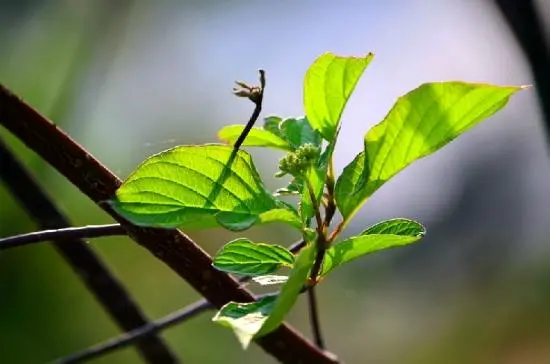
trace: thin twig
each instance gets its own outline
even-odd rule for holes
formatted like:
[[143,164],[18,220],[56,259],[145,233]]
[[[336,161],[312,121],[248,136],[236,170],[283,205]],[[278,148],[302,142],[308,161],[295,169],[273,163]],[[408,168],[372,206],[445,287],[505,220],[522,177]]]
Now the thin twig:
[[[227,274],[212,267],[212,259],[195,242],[178,230],[147,228],[134,225],[120,216],[107,204],[101,203],[112,198],[121,181],[61,130],[2,86],[0,86],[0,123],[49,163],[91,199],[120,223],[128,232],[129,236],[166,264],[216,307],[220,308],[228,302],[252,302],[254,298],[249,291],[240,287],[240,283]],[[338,363],[334,356],[322,351],[286,324],[282,324],[274,331],[256,341],[262,348],[282,362],[287,363]]]
[[[108,269],[83,240],[67,236],[62,238],[57,237],[53,244],[56,249],[85,284],[90,291],[121,329],[127,331],[147,324],[146,318],[132,298],[117,279],[110,273]],[[39,185],[0,139],[0,178],[5,182],[6,186],[11,193],[20,203],[41,228],[58,228],[70,226],[68,218],[62,213]],[[138,344],[137,348],[143,357],[150,363],[174,363],[178,361],[160,337],[152,336]]]
[[[234,150],[238,150],[242,144],[260,115],[262,108],[264,91],[266,82],[265,77],[265,70],[259,70],[260,80],[260,87],[250,87],[244,83],[238,82],[239,85],[244,88],[244,91],[247,91],[247,97],[255,104],[255,108],[252,114],[243,131],[239,136],[237,140],[234,145]],[[238,95],[239,90],[235,90],[235,93]]]
[[[159,319],[153,321],[141,327],[106,341],[93,346],[80,352],[71,355],[67,357],[56,360],[51,364],[68,364],[81,363],[108,353],[118,349],[124,348],[149,336],[188,320],[206,311],[215,308],[212,304],[206,301],[199,301],[173,312]],[[267,293],[256,296],[256,300],[258,300],[278,293]]]
[[321,329],[320,325],[319,316],[315,291],[315,286],[312,286],[307,289],[310,324],[311,324],[313,337],[315,342],[318,347],[324,350],[325,346]]
[[[145,337],[161,331],[180,323],[182,323],[214,307],[211,303],[206,300],[202,299],[191,304],[164,317],[119,336],[111,339],[105,342],[59,360],[54,363],[63,364],[80,362],[84,360],[93,358],[112,351],[123,348],[143,339]],[[305,241],[301,240],[288,247],[289,251],[295,253],[305,246]],[[244,283],[250,280],[250,276],[239,278],[239,282]],[[273,294],[272,293],[258,296],[257,299]]]
[[55,240],[66,240],[85,239],[121,235],[126,235],[126,230],[119,224],[108,224],[104,225],[93,225],[78,227],[72,227],[56,229],[45,230],[8,237],[0,239],[0,250],[2,250],[41,242]]
[[81,363],[119,349],[126,347],[142,340],[158,332],[173,326],[179,323],[187,320],[207,310],[215,307],[207,301],[199,301],[174,312],[164,317],[149,323],[136,329],[130,331],[84,350],[54,361],[54,363],[59,364]]

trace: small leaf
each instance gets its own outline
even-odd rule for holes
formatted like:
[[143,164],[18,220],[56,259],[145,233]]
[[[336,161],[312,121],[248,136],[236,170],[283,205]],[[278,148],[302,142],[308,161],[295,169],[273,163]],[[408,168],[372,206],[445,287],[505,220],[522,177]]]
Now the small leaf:
[[289,184],[286,187],[278,189],[275,191],[274,196],[293,195],[299,195],[301,192],[303,188],[303,181],[293,178]]
[[311,126],[308,120],[304,116],[299,118],[287,118],[281,122],[280,127],[283,133],[285,139],[292,148],[294,150],[305,144],[309,143],[314,145],[320,147],[322,142],[321,135],[315,130]]
[[294,262],[294,255],[285,248],[281,246],[261,243],[256,243],[244,238],[240,238],[227,243],[216,255],[213,260],[213,265],[216,269],[230,273],[252,276],[264,275],[274,272],[283,265],[292,266]]
[[130,176],[116,192],[116,196],[111,202],[112,207],[123,216],[138,225],[174,228],[199,221],[202,226],[208,225],[213,222],[213,216],[221,212],[230,212],[234,214],[257,215],[276,207],[276,201],[263,184],[249,154],[241,149],[236,154],[231,147],[219,145],[202,145],[200,146],[180,146],[157,154],[144,161]]
[[285,283],[288,279],[289,278],[288,276],[276,275],[261,275],[263,276],[252,277],[252,280],[256,283],[260,284],[261,285],[274,285],[281,284]]
[[295,303],[308,278],[315,258],[315,248],[314,244],[310,244],[301,250],[295,261],[294,266],[287,281],[283,286],[279,294],[268,318],[263,324],[261,328],[255,337],[261,337],[271,332],[281,325],[288,313]]
[[318,58],[311,66],[306,73],[304,85],[304,102],[306,115],[313,129],[318,130],[327,141],[333,141],[339,126],[340,119],[345,106],[359,79],[363,72],[374,56],[371,52],[366,57],[340,57],[330,53],[325,53]]
[[[243,146],[269,147],[288,151],[292,149],[287,142],[275,134],[267,130],[253,127],[250,131],[242,145]],[[231,145],[235,143],[245,128],[245,125],[231,125],[222,128],[218,133],[218,137],[225,142]]]
[[282,139],[285,139],[284,135],[280,129],[280,125],[283,120],[281,117],[275,116],[268,116],[264,118],[264,120],[263,129],[268,131]]
[[360,235],[385,234],[399,235],[406,236],[418,236],[425,235],[426,231],[424,227],[419,223],[415,221],[409,219],[401,218],[396,218],[394,219],[386,220],[378,223],[370,227],[361,233]]
[[364,201],[389,179],[413,162],[434,152],[474,126],[484,119],[489,117],[505,106],[511,96],[522,88],[458,82],[426,83],[399,99],[382,122],[370,129],[365,138],[365,150],[361,153],[345,168],[336,185],[335,194],[338,207],[346,221],[358,209]]
[[266,296],[256,302],[248,303],[243,303],[229,302],[221,308],[212,320],[217,323],[225,327],[232,329],[237,337],[243,348],[247,349],[254,336],[260,329],[273,309],[276,298],[276,296]]
[[[419,240],[425,235],[425,228],[420,224],[414,221],[405,219],[395,219],[381,222],[365,230],[361,235],[349,238],[330,247],[326,252],[321,272],[321,276],[325,276],[331,271],[338,266],[365,255],[386,249],[410,244]],[[385,233],[385,231],[392,231],[392,233]]]

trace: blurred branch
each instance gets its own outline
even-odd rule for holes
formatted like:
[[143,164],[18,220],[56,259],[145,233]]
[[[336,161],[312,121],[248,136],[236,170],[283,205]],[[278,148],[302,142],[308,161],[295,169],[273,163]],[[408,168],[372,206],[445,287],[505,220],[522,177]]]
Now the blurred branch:
[[110,224],[106,225],[95,225],[79,227],[71,227],[56,229],[45,230],[8,237],[0,239],[0,250],[1,250],[52,240],[67,240],[84,239],[120,235],[126,235],[126,230],[123,229],[120,224]]
[[[55,125],[22,101],[5,88],[0,85],[0,123],[54,167],[85,194],[114,218],[127,230],[129,236],[166,264],[216,307],[220,308],[229,301],[242,302],[251,302],[255,299],[250,292],[240,287],[240,283],[227,274],[215,269],[209,255],[181,231],[140,227],[132,224],[117,214],[108,204],[102,203],[112,197],[120,184],[120,180]],[[284,323],[270,334],[255,341],[263,348],[283,363],[337,363],[338,361],[327,353],[320,350],[294,330]]]
[[214,307],[214,306],[207,301],[199,301],[194,304],[187,306],[164,317],[146,324],[138,328],[127,332],[117,337],[115,337],[103,343],[98,344],[87,349],[58,360],[53,363],[60,364],[81,363],[111,352],[117,349],[120,349],[141,341],[154,334],[186,320]]
[[547,143],[550,143],[550,48],[548,42],[545,38],[544,29],[541,18],[537,12],[534,0],[493,0],[501,12],[514,34],[526,57],[533,76],[543,114],[547,139]]
[[[103,307],[123,330],[127,331],[144,325],[148,322],[141,311],[123,287],[88,246],[85,241],[72,237],[66,236],[56,238],[54,246],[88,288]],[[70,226],[69,221],[50,199],[42,188],[24,168],[0,139],[0,177],[5,183],[11,194],[15,197],[41,228],[58,228]],[[138,349],[143,357],[150,363],[173,363],[178,362],[167,347],[159,337],[150,337],[149,339],[140,343]],[[0,104],[0,113],[4,113],[4,107]]]
[[[204,299],[202,299],[170,314],[162,318],[102,343],[98,344],[83,351],[55,361],[58,364],[63,364],[76,363],[95,358],[103,354],[126,347],[150,335],[169,328],[177,324],[182,323],[214,307],[211,303]],[[289,250],[294,253],[298,252],[306,243],[302,240],[290,245]],[[244,283],[248,281],[250,276],[239,278],[239,282]],[[256,299],[260,299],[269,295],[273,295],[275,293],[266,294],[257,296]]]
[[315,286],[310,286],[307,290],[308,304],[310,323],[314,339],[317,346],[322,349],[325,349],[325,346],[321,329],[318,309],[316,296],[315,291]]
[[[145,338],[196,316],[215,307],[206,300],[196,302],[170,314],[136,329],[102,343],[98,344],[80,352],[53,362],[59,364],[69,364],[80,363],[100,356],[115,350],[126,347]],[[256,297],[257,300],[274,294],[275,293],[267,293]]]

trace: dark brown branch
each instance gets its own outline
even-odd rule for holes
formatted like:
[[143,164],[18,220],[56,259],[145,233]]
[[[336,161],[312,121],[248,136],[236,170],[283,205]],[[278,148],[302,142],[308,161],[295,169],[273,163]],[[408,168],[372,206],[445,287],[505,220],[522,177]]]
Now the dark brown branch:
[[[122,225],[127,231],[129,236],[166,264],[216,307],[220,308],[229,301],[250,302],[254,300],[250,292],[240,287],[240,283],[228,275],[213,268],[210,256],[182,232],[175,230],[144,228],[133,225],[118,215],[104,202],[112,197],[120,184],[120,180],[62,131],[2,86],[0,86],[0,123],[49,163]],[[338,363],[335,358],[318,349],[293,329],[283,323],[276,331],[256,341],[262,348],[282,362],[287,363]]]
[[[98,301],[120,327],[126,331],[145,325],[147,321],[144,315],[120,283],[109,271],[83,240],[65,237],[54,240],[54,246],[75,272],[83,281]],[[60,228],[70,226],[69,221],[50,199],[40,186],[24,168],[0,139],[0,176],[12,194],[20,203],[41,228]],[[173,355],[170,350],[159,337],[151,336],[147,340],[140,342],[137,348],[143,357],[150,363],[176,363],[177,359]]]
[[2,250],[41,242],[55,240],[66,240],[85,239],[121,235],[126,235],[126,230],[123,229],[120,224],[110,224],[106,225],[94,225],[79,227],[72,227],[56,229],[45,230],[29,233],[4,238],[0,238],[0,250]]

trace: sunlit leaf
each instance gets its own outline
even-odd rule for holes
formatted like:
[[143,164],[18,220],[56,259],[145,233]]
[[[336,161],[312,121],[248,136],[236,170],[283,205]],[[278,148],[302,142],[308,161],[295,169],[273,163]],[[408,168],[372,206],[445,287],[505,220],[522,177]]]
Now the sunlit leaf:
[[[245,139],[242,145],[243,146],[269,147],[284,150],[291,150],[291,148],[287,142],[270,131],[264,129],[253,127]],[[218,133],[218,137],[222,140],[231,145],[235,143],[245,128],[245,125],[230,125],[222,128]]]
[[383,121],[369,130],[365,137],[365,149],[344,170],[337,182],[335,194],[338,208],[346,220],[360,207],[363,202],[388,180],[415,160],[431,154],[474,126],[484,119],[492,115],[505,106],[511,95],[523,88],[458,82],[443,82],[441,83],[427,83],[412,91],[399,99]]
[[285,248],[281,246],[261,243],[256,243],[244,238],[240,238],[228,243],[217,253],[213,259],[213,265],[216,269],[230,273],[252,276],[256,276],[268,274],[274,272],[282,266],[292,266],[294,262],[294,255]]
[[268,316],[272,311],[277,296],[267,296],[256,302],[248,303],[240,303],[232,302],[228,303],[221,308],[212,320],[217,323],[225,327],[232,329],[237,337],[243,348],[247,349],[254,336],[260,329],[266,320]]
[[425,230],[422,225],[414,221],[406,219],[394,219],[381,222],[364,231],[361,235],[348,238],[343,241],[332,246],[326,252],[322,267],[321,274],[324,276],[337,267],[362,256],[386,249],[410,244],[419,240],[425,235]]
[[383,234],[388,234],[406,236],[417,236],[424,235],[426,231],[425,230],[424,226],[417,222],[409,219],[403,218],[394,218],[396,219],[391,219],[380,222],[368,228],[360,234],[362,235]]
[[304,85],[304,105],[307,118],[314,129],[319,131],[324,138],[329,141],[333,141],[339,126],[340,119],[346,104],[357,83],[363,72],[374,56],[370,53],[364,57],[343,57],[337,56],[331,53],[325,53],[318,58],[310,67],[306,73]]
[[157,154],[144,161],[120,187],[111,203],[116,211],[134,223],[139,225],[165,227],[177,227],[196,221],[202,221],[206,225],[213,220],[207,218],[222,212],[231,212],[232,214],[259,215],[276,207],[277,202],[266,189],[261,180],[249,154],[241,149],[236,154],[231,147],[219,145],[203,145],[201,146],[180,146]]

